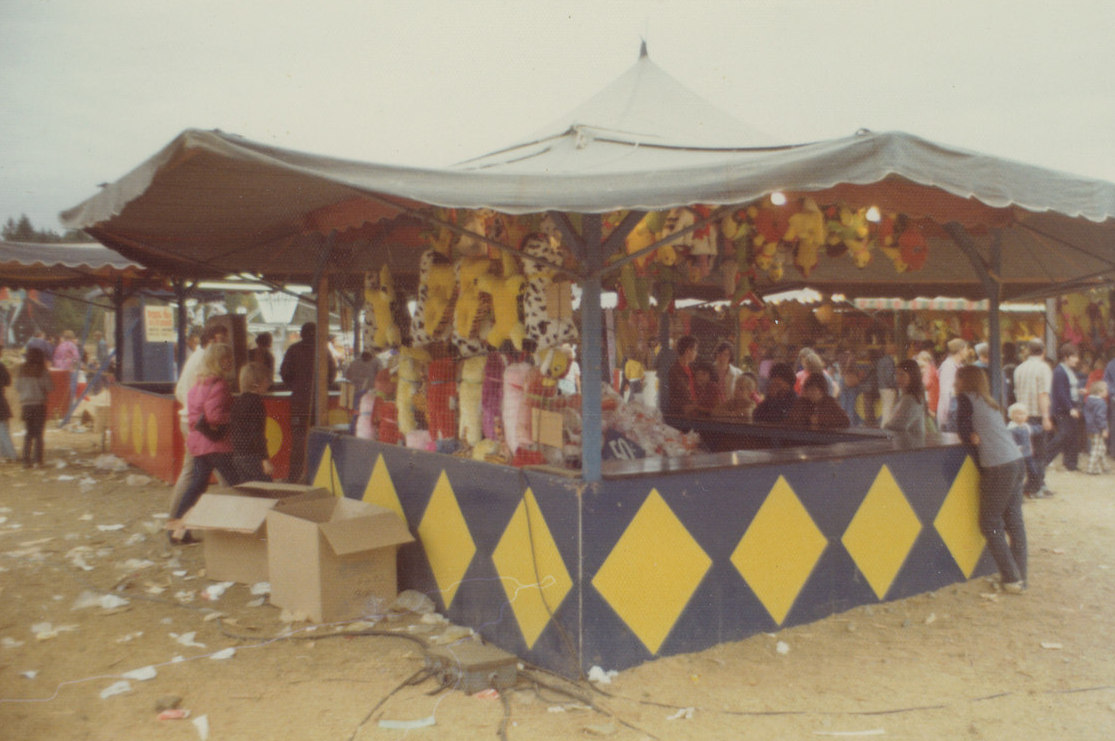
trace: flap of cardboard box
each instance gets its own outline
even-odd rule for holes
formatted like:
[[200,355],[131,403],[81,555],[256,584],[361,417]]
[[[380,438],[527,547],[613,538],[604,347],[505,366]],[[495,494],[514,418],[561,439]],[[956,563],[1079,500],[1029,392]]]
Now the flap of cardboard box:
[[258,532],[264,525],[268,511],[297,502],[333,497],[323,490],[305,492],[285,499],[278,499],[248,496],[234,493],[205,493],[183,519],[186,528],[202,530],[219,530],[249,534]]
[[322,492],[329,493],[326,489],[307,485],[281,482],[253,481],[239,484],[234,487],[235,491],[254,497],[260,497],[276,499],[282,499],[314,492]]

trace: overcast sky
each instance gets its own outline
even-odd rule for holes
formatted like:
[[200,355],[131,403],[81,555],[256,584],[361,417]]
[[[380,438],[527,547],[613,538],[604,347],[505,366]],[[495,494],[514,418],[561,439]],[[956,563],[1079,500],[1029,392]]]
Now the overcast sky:
[[729,113],[781,141],[799,142],[850,135],[860,128],[906,131],[934,141],[1115,182],[1115,4],[1107,0],[926,1],[746,0],[500,2],[493,0],[317,0],[0,0],[0,221],[26,213],[38,228],[60,229],[56,214],[94,194],[98,183],[116,180],[188,128],[218,129],[282,147],[373,162],[442,166],[516,142],[591,96],[635,63],[642,37],[660,67]]

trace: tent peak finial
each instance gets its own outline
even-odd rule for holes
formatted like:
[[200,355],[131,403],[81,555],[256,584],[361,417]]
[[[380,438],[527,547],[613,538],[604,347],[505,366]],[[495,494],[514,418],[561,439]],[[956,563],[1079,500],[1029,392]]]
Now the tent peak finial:
[[640,59],[648,57],[647,44],[645,39],[641,39],[641,43],[639,55]]

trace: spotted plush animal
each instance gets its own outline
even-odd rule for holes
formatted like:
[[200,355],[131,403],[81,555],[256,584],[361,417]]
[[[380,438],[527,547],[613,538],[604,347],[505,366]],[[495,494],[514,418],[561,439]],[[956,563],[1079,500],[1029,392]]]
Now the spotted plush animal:
[[450,259],[436,250],[430,249],[421,256],[419,267],[419,286],[415,310],[411,322],[411,337],[413,346],[424,346],[435,342],[449,339],[453,322],[443,321],[452,315],[449,311],[454,300],[456,281],[454,267]]
[[572,283],[558,279],[553,266],[560,266],[563,261],[561,250],[545,234],[535,233],[525,237],[522,246],[524,271],[527,277],[523,298],[524,323],[528,337],[536,342],[539,348],[556,347],[566,343],[575,344],[578,340],[578,331],[572,315]]

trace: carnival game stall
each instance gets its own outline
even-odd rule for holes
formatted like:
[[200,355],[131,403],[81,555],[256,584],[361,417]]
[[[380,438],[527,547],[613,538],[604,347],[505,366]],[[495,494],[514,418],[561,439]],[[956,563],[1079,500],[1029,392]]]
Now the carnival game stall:
[[[417,538],[399,551],[399,586],[427,592],[447,616],[534,663],[577,677],[593,666],[620,668],[962,581],[990,567],[977,526],[977,470],[967,450],[946,434],[916,448],[882,436],[827,435],[811,429],[777,447],[704,452],[698,437],[668,426],[655,409],[623,400],[610,387],[611,346],[600,298],[605,288],[616,288],[648,337],[679,295],[715,297],[758,306],[764,293],[807,284],[852,296],[951,293],[989,298],[992,336],[998,336],[998,300],[1041,286],[1084,280],[1115,268],[1115,186],[933,145],[908,135],[871,133],[800,146],[766,146],[652,64],[645,51],[631,71],[537,138],[444,171],[345,162],[277,149],[217,132],[188,131],[122,180],[62,215],[65,225],[84,229],[124,253],[170,270],[196,267],[277,275],[316,274],[318,296],[353,272],[364,282],[372,345],[395,350],[394,372],[381,373],[354,435],[322,425],[310,433],[311,480],[339,495],[377,503],[400,514]],[[563,390],[568,344],[577,346],[581,390]],[[425,224],[417,234],[391,242],[392,225],[403,217]],[[192,245],[188,259],[175,259],[170,246]],[[401,267],[400,254],[417,257],[417,272]],[[236,182],[233,196],[213,184]],[[177,218],[205,211],[207,220]]]

